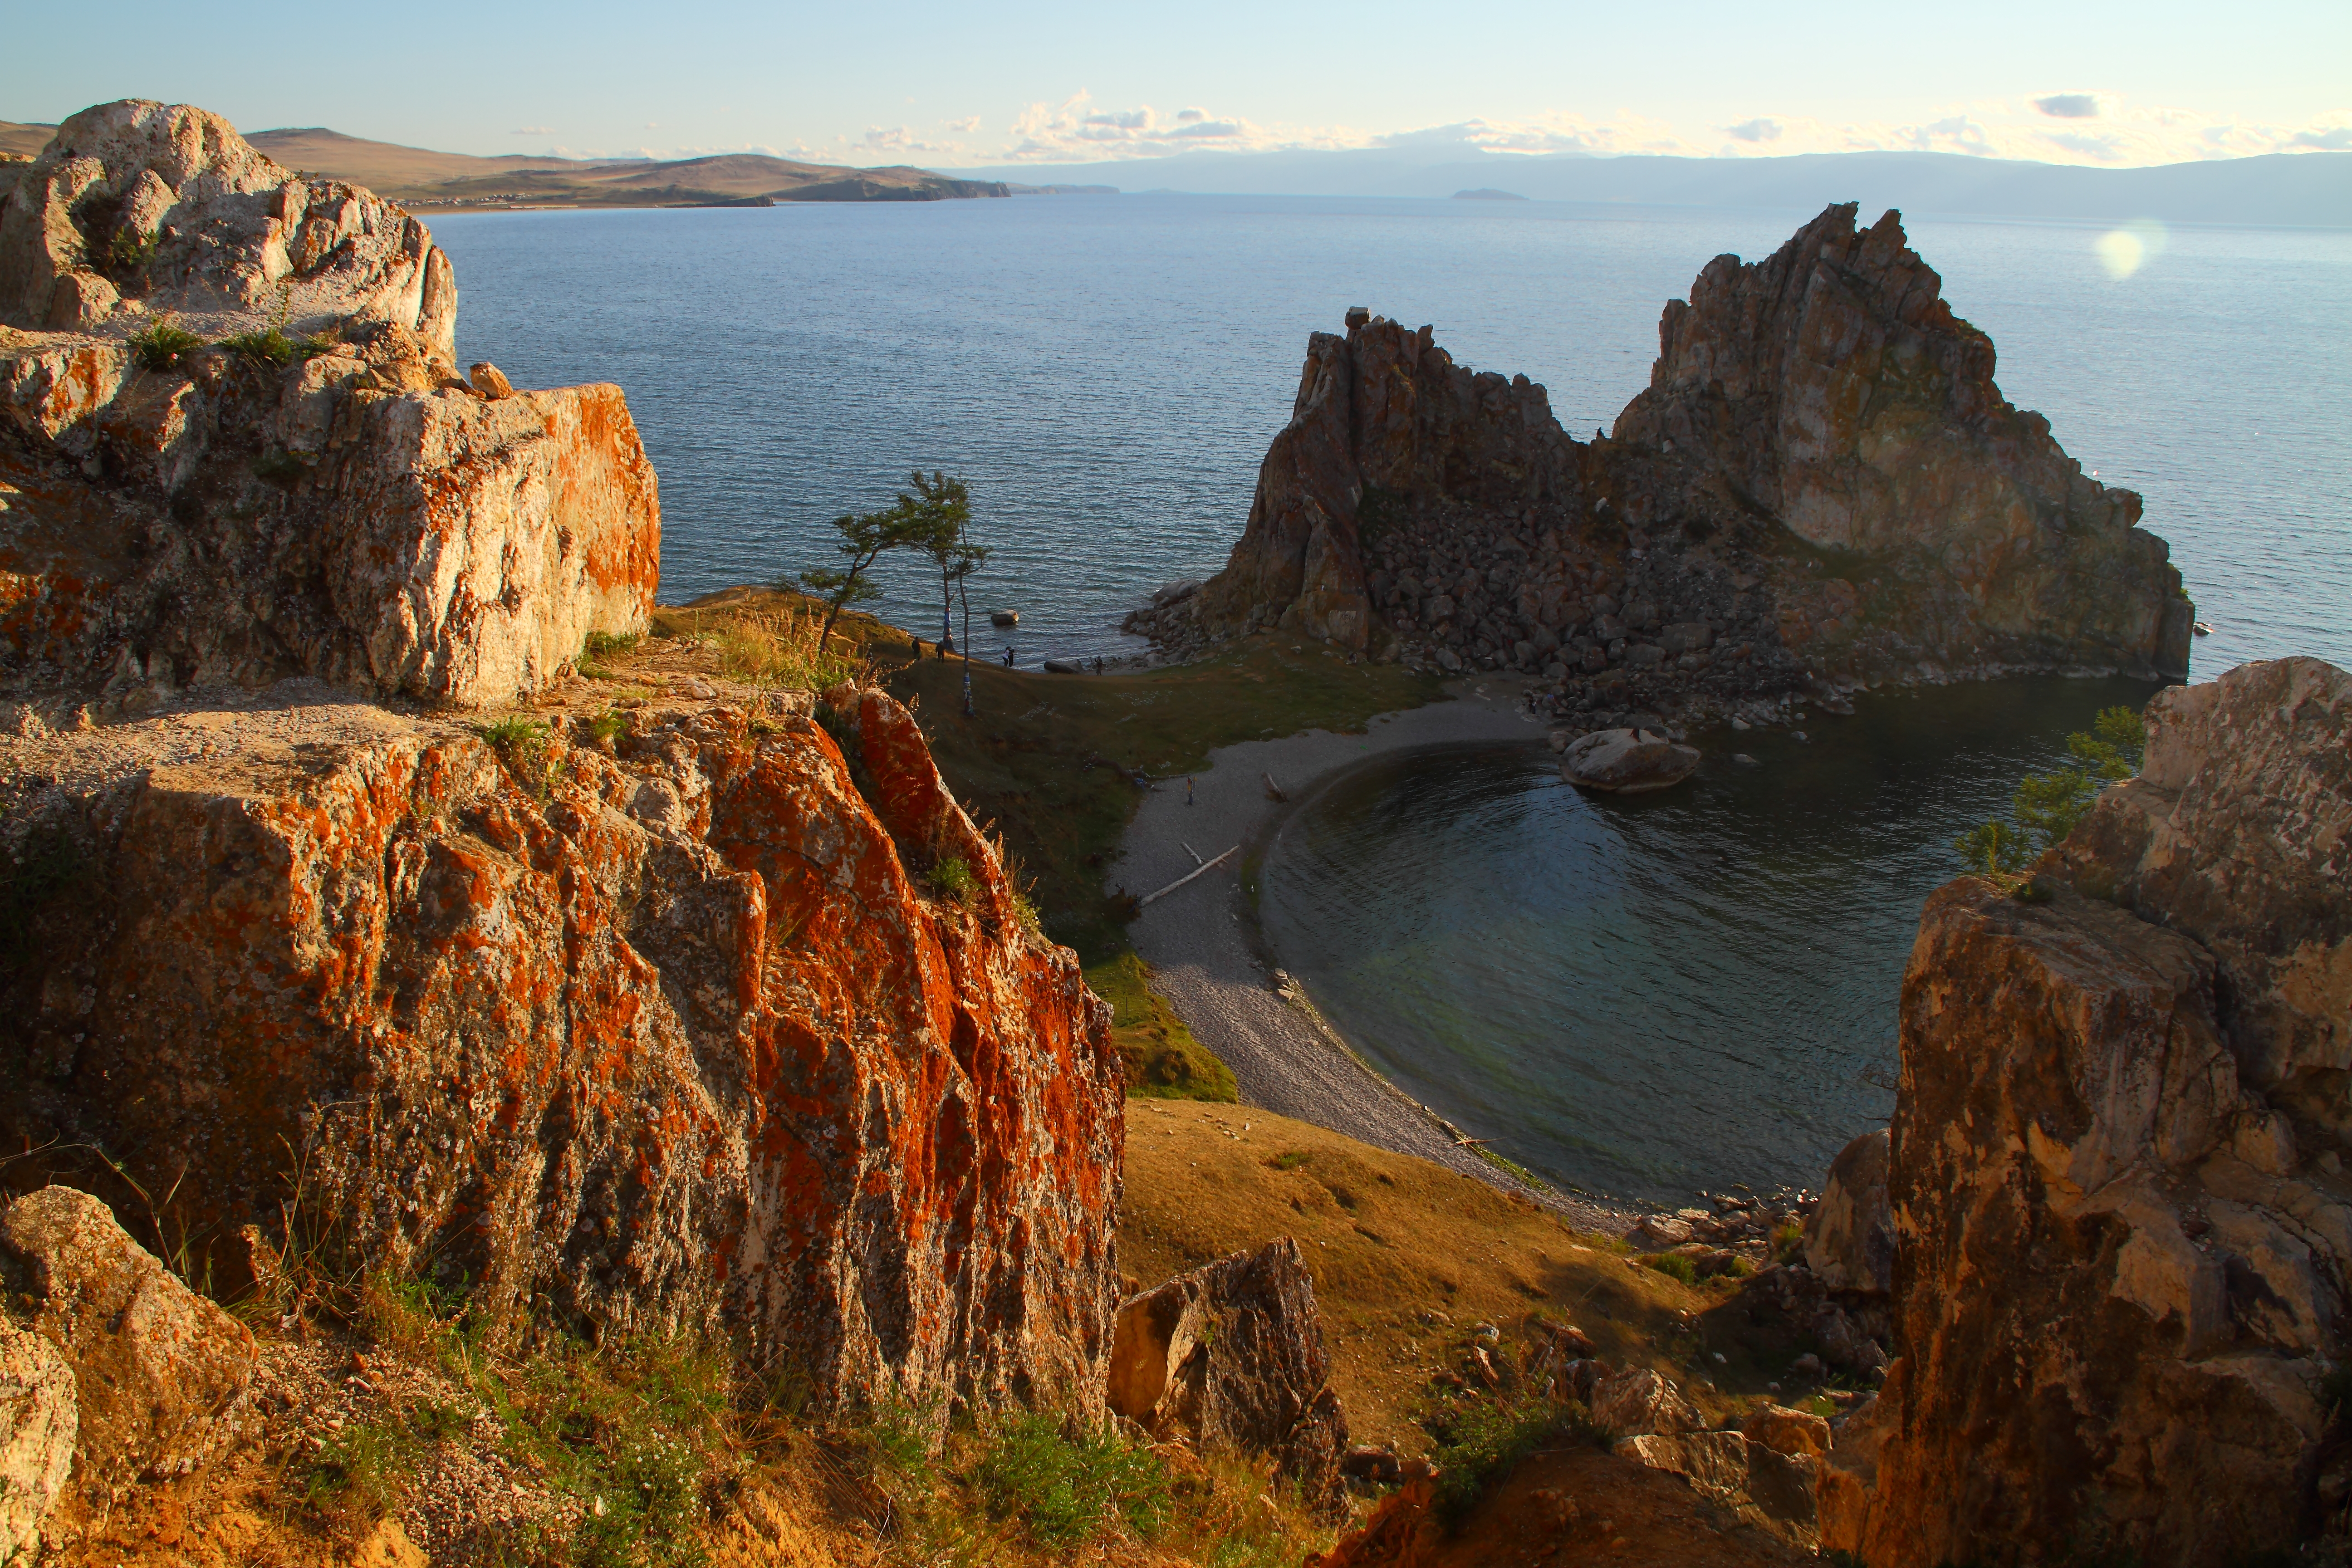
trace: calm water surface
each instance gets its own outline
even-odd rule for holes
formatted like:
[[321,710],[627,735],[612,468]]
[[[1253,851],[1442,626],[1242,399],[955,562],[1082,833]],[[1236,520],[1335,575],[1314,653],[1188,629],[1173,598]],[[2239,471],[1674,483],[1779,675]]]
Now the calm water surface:
[[[1666,1202],[1731,1184],[1813,1185],[1844,1142],[1892,1110],[1898,986],[1924,895],[1957,871],[1948,838],[2002,805],[2021,772],[2041,764],[2103,704],[2144,702],[2152,687],[2044,679],[1862,700],[1853,718],[1811,717],[1808,744],[1779,732],[1708,738],[1709,763],[1692,783],[1656,798],[1591,797],[1560,782],[1555,756],[1539,744],[1454,748],[1383,759],[1341,777],[1286,823],[1262,871],[1260,913],[1274,947],[1343,1032],[1399,1084],[1532,1170],[1590,1191]],[[1727,762],[1736,746],[1759,759],[1752,770]]]

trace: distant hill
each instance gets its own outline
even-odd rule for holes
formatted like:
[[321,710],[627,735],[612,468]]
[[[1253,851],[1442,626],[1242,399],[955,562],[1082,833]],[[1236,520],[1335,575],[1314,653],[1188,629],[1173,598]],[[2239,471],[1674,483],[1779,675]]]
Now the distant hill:
[[1867,211],[1897,206],[1912,216],[1953,216],[2102,221],[2154,218],[2168,222],[2352,228],[2352,153],[2314,152],[2136,168],[2092,168],[1927,153],[1862,153],[1762,158],[1529,156],[1496,153],[1460,142],[1430,142],[1349,151],[1249,153],[1193,153],[1170,158],[1089,163],[965,168],[955,174],[1039,183],[1119,182],[1153,190],[1188,193],[1448,198],[1460,190],[1503,189],[1537,200],[1601,204],[1779,208],[1811,213],[1834,202],[1859,201]]
[[480,157],[416,149],[351,137],[324,128],[268,130],[247,135],[249,142],[290,168],[352,181],[414,206],[498,205],[511,203],[597,206],[798,201],[929,200],[1009,195],[1004,183],[945,176],[908,165],[863,169],[799,163],[755,154],[728,154],[685,160],[589,161],[521,156]]
[[37,154],[55,132],[55,125],[27,124],[0,121],[0,155],[15,154],[29,157]]
[[[264,130],[246,140],[283,165],[310,174],[345,180],[411,206],[495,206],[514,203],[593,206],[758,204],[762,202],[920,200],[1004,196],[1013,194],[1003,182],[949,176],[906,165],[866,169],[798,163],[759,155],[732,154],[678,161],[630,160],[599,161],[513,155],[488,157],[430,151],[355,138],[323,128]],[[55,132],[55,126],[0,121],[0,154],[37,155]]]

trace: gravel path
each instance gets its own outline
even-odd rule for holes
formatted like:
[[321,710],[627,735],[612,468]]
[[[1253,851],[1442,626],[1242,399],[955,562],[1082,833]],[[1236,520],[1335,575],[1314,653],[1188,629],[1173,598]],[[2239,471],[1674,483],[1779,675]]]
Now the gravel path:
[[[1460,1146],[1438,1118],[1357,1058],[1303,994],[1276,993],[1264,942],[1238,885],[1237,857],[1148,907],[1129,929],[1136,948],[1155,972],[1155,986],[1202,1043],[1233,1069],[1244,1101],[1395,1152],[1413,1155],[1538,1199],[1583,1227],[1622,1234],[1634,1216],[1573,1195],[1522,1186],[1505,1171]],[[1441,742],[1540,739],[1547,731],[1524,707],[1519,681],[1490,679],[1450,684],[1448,700],[1373,719],[1363,735],[1339,735],[1318,730],[1276,741],[1246,742],[1213,751],[1209,772],[1194,775],[1192,805],[1181,779],[1163,780],[1145,800],[1129,829],[1105,885],[1147,895],[1196,868],[1197,862],[1240,844],[1245,855],[1269,839],[1276,825],[1332,775],[1370,757]],[[1288,804],[1270,800],[1264,782],[1267,773],[1282,786]]]

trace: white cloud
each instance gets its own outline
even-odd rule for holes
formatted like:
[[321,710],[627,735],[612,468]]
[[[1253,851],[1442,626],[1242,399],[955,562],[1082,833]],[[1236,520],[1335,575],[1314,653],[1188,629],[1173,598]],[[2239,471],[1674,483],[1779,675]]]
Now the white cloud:
[[976,115],[947,122],[944,128],[950,132],[959,134],[969,134],[979,131],[982,122],[982,118]]
[[2053,117],[2069,119],[2087,119],[2099,117],[2104,107],[2100,96],[2093,93],[2067,92],[2042,96],[2033,100],[2034,107],[2042,114]]
[[509,134],[519,136],[540,136],[554,134],[553,128],[541,126],[521,128],[511,131]]
[[1769,117],[1760,117],[1725,128],[1726,133],[1738,141],[1752,143],[1759,143],[1777,140],[1781,136],[1783,128],[1780,121]]

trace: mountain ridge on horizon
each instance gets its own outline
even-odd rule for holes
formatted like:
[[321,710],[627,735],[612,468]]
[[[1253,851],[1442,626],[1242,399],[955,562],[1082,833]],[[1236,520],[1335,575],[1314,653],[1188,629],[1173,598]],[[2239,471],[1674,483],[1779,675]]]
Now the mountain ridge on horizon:
[[[929,199],[1081,189],[1110,195],[1146,177],[1151,193],[1449,200],[1463,188],[1504,188],[1529,200],[1622,205],[1812,209],[1845,200],[1925,216],[2209,224],[2324,229],[2352,228],[2352,152],[2320,151],[2118,168],[2060,164],[1948,153],[1870,151],[1729,158],[1654,154],[1506,153],[1459,142],[1418,142],[1360,149],[1246,153],[1196,152],[1159,158],[1085,163],[863,167],[804,163],[743,152],[672,160],[449,153],[308,127],[258,131],[247,139],[278,162],[360,184],[409,205],[496,205],[507,199],[580,206],[799,200]],[[0,153],[37,154],[55,127],[0,121]]]
[[2104,168],[1932,152],[1868,151],[1758,157],[1495,153],[1464,142],[1424,143],[1357,149],[1255,153],[1195,152],[1162,158],[1068,163],[954,165],[949,172],[966,177],[1123,184],[1175,194],[1450,199],[1458,189],[1496,186],[1533,200],[1681,206],[1758,206],[1811,210],[1847,200],[1927,215],[2123,222],[2131,220],[2352,229],[2352,151],[2274,153],[2182,163]]

